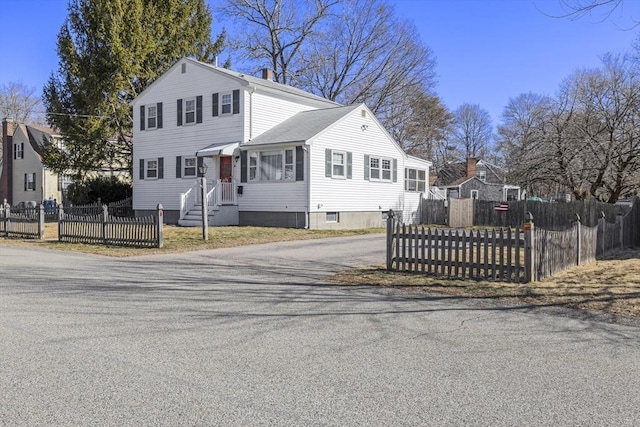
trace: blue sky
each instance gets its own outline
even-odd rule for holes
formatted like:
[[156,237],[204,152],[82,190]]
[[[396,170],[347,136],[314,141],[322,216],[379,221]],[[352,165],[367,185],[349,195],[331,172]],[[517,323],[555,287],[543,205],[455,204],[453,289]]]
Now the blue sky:
[[[600,13],[574,21],[554,18],[545,15],[561,14],[559,0],[393,0],[397,14],[414,22],[424,43],[432,49],[437,59],[438,84],[436,91],[451,110],[465,103],[478,104],[489,112],[495,125],[510,98],[529,91],[545,95],[553,95],[563,79],[579,68],[599,67],[602,53],[629,51],[640,27],[628,32],[633,19],[640,20],[640,0],[624,0],[624,9],[617,9],[609,19],[603,21]],[[40,93],[51,72],[57,69],[56,40],[57,34],[66,16],[67,0],[0,0],[0,59],[0,84],[20,82]],[[216,21],[214,16],[213,36],[219,33],[223,22]],[[220,0],[208,0],[213,8]]]

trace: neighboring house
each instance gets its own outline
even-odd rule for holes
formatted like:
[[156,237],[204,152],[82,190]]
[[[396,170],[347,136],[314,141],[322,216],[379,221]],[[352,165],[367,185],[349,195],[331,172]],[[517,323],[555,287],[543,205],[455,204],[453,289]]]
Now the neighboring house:
[[0,202],[6,199],[9,204],[14,205],[23,204],[31,202],[37,204],[42,203],[45,199],[62,201],[63,191],[69,183],[67,178],[54,173],[46,168],[42,163],[42,155],[44,144],[60,138],[53,130],[42,126],[16,123],[9,119],[4,119],[2,125],[3,165],[0,177]]
[[200,188],[197,178],[200,167],[206,166],[205,174],[210,192],[208,207],[210,225],[250,225],[319,228],[347,228],[380,227],[389,209],[401,211],[405,221],[418,222],[418,208],[427,184],[430,162],[408,156],[390,136],[364,104],[344,106],[291,87],[273,82],[268,70],[261,79],[184,57],[133,100],[134,116],[134,145],[133,208],[139,216],[155,210],[158,203],[163,205],[165,222],[192,226],[199,223],[198,195]]
[[469,158],[464,162],[453,162],[446,165],[439,171],[433,184],[439,189],[445,191],[447,198],[466,198],[495,201],[520,200],[523,194],[519,186],[505,184],[504,173],[497,167],[487,162],[473,158]]

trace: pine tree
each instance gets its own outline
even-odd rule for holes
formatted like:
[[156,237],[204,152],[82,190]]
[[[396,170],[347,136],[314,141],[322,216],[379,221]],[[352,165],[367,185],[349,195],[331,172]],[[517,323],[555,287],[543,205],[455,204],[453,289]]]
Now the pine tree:
[[89,172],[108,165],[124,170],[131,170],[132,148],[132,110],[129,103],[160,75],[182,57],[191,56],[205,62],[213,62],[224,41],[224,31],[214,43],[211,36],[212,13],[204,0],[70,0],[67,19],[58,36],[59,70],[52,74],[45,88],[43,97],[49,124],[60,131],[64,141],[61,146],[50,145],[45,152],[44,164],[55,172],[70,174],[81,181]]

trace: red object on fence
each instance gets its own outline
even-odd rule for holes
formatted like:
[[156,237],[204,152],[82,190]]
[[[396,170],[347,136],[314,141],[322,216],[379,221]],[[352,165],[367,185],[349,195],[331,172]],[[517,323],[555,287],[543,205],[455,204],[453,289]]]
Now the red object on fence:
[[499,205],[495,205],[494,208],[495,211],[500,212],[505,212],[509,210],[509,204],[507,203],[500,203]]

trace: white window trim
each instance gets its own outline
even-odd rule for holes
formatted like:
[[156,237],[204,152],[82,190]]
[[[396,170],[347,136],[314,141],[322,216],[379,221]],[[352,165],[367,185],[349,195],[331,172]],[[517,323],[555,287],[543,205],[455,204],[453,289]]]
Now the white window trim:
[[[331,153],[331,176],[332,178],[341,179],[347,179],[347,152],[342,151],[332,150]],[[341,175],[335,173],[335,169],[333,168],[338,164],[334,164],[334,155],[336,155],[337,154],[342,155],[343,162],[341,165],[343,168],[343,174]]]
[[[182,177],[185,178],[192,178],[197,177],[197,158],[195,157],[184,157],[182,160]],[[195,165],[191,166],[187,166],[187,162],[189,160],[193,160]],[[187,169],[193,169],[193,173],[191,174],[187,173]]]
[[[150,159],[145,159],[145,180],[157,180],[159,171],[158,164],[158,158],[152,159],[154,158]],[[149,171],[154,169],[156,173],[154,177],[149,176]],[[156,167],[155,168],[151,168],[149,167],[149,163],[155,161],[156,165]]]
[[[292,148],[286,148],[282,149],[253,151],[248,153],[248,162],[247,166],[248,170],[248,177],[250,182],[292,182],[296,181],[296,150]],[[261,179],[260,173],[261,167],[261,160],[263,153],[280,153],[282,161],[281,166],[281,179]],[[286,151],[292,151],[292,163],[286,163]],[[286,169],[288,165],[292,165],[292,172],[291,176],[287,178]],[[250,164],[252,160],[255,160],[255,165]],[[254,173],[252,175],[252,169]]]
[[[405,167],[405,191],[410,192],[422,193],[426,191],[426,170],[417,168]],[[409,174],[411,170],[415,171],[415,179],[410,178]],[[409,182],[415,182],[415,189],[409,189]],[[425,179],[419,179],[420,172],[424,173]],[[420,189],[421,182],[423,187],[424,188]]]
[[[393,180],[393,159],[385,157],[370,156],[369,161],[369,181],[392,182]],[[377,159],[378,160],[379,168],[372,168],[372,162]],[[382,166],[384,161],[389,161],[389,169],[384,169]],[[373,178],[373,170],[379,170],[379,178]],[[387,170],[389,171],[389,178],[387,179],[383,178],[383,171]]]
[[14,143],[14,147],[15,159],[24,159],[24,151],[22,148],[22,144],[20,143]]
[[[476,190],[470,190],[470,195],[471,199],[479,199],[479,190],[475,189]],[[474,196],[475,193],[475,198]]]
[[[27,173],[25,178],[27,179],[26,186],[26,191],[36,191],[36,173]],[[29,184],[33,184],[31,189]]]
[[[158,105],[154,104],[153,105],[149,105],[148,104],[146,113],[147,117],[147,121],[146,125],[149,130],[158,128],[157,127],[157,106]],[[153,119],[154,120],[154,124],[152,127],[149,120]],[[151,114],[152,109],[154,112],[153,117]]]
[[478,170],[477,172],[477,176],[482,182],[486,182],[486,171],[482,170]]
[[[196,97],[192,97],[190,98],[185,98],[184,100],[183,123],[183,125],[195,125],[197,120],[197,101]],[[188,121],[187,118],[189,113],[193,112],[193,121]],[[193,102],[193,110],[189,111],[187,105],[188,107],[189,102]]]
[[[233,93],[231,92],[223,92],[221,93],[220,94],[220,116],[232,115],[233,113]],[[230,106],[229,107],[229,111],[228,112],[224,112],[224,106],[226,105]],[[229,102],[225,103],[224,100],[227,95],[229,98]]]

